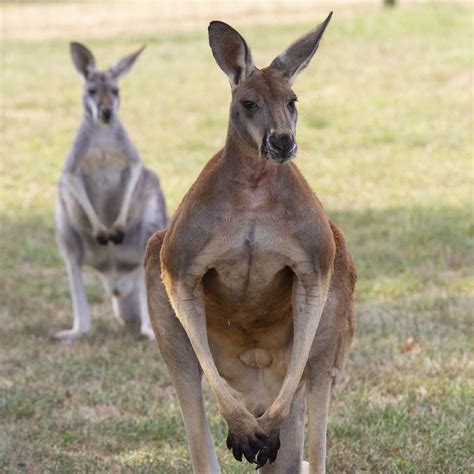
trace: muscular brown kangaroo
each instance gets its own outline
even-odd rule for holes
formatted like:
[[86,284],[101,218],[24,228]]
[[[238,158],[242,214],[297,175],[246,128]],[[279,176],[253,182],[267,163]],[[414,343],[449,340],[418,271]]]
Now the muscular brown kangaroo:
[[181,406],[195,473],[216,473],[219,469],[206,418],[201,389],[201,370],[207,378],[229,430],[227,444],[239,462],[244,457],[264,472],[298,473],[308,467],[303,460],[304,413],[306,399],[309,423],[309,466],[311,472],[325,472],[327,416],[331,390],[336,374],[344,365],[354,330],[353,292],[357,274],[343,235],[327,217],[321,204],[293,162],[297,149],[295,134],[297,118],[296,99],[291,84],[315,53],[331,16],[323,23],[291,45],[266,68],[256,69],[248,46],[239,33],[225,23],[214,21],[209,26],[210,45],[217,63],[230,79],[233,91],[226,145],[211,159],[184,198],[167,230],[158,232],[149,240],[145,258],[146,283],[151,321]]

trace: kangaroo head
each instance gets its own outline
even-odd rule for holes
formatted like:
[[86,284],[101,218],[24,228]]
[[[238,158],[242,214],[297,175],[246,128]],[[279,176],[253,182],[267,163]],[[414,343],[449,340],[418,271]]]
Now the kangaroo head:
[[291,87],[296,77],[309,63],[318,48],[324,32],[332,16],[332,11],[324,22],[291,44],[285,51],[275,58],[268,67],[259,70],[254,64],[249,47],[241,35],[229,25],[219,21],[212,21],[209,26],[209,42],[216,62],[229,78],[232,90],[232,98],[230,110],[230,128],[237,133],[239,138],[258,151],[260,156],[282,163],[295,157],[297,149],[296,134],[297,113],[296,106],[297,98]]
[[83,102],[86,113],[90,115],[95,122],[99,121],[106,124],[112,121],[117,114],[120,103],[118,81],[122,77],[127,73],[144,48],[144,46],[137,51],[125,57],[103,72],[96,69],[96,65],[94,57],[90,50],[80,43],[71,42],[70,46],[72,60],[77,70],[81,75],[83,79]]

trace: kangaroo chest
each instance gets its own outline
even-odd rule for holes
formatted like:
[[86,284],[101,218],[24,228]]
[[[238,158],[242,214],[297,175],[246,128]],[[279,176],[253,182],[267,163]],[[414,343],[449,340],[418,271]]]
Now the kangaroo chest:
[[213,255],[210,276],[213,290],[219,292],[221,298],[225,295],[239,305],[256,304],[266,295],[274,290],[287,275],[284,271],[288,264],[288,258],[284,251],[283,236],[271,231],[267,223],[258,223],[256,219],[244,224],[237,219],[231,229],[224,233],[215,232],[218,236],[211,244],[209,250]]
[[[287,344],[292,331],[291,298],[293,274],[288,266],[289,262],[283,235],[277,231],[270,232],[274,225],[268,218],[250,219],[236,218],[232,225],[228,227],[226,232],[216,231],[216,236],[203,253],[212,256],[211,268],[203,278],[206,317],[209,339],[218,352],[226,353],[231,351],[230,359],[240,358],[248,364],[258,366],[271,365],[270,357],[266,350],[279,350]],[[221,348],[222,340],[227,341]]]
[[93,147],[87,153],[82,160],[79,170],[80,173],[86,180],[100,184],[106,185],[115,183],[129,167],[129,161],[126,156],[121,150]]

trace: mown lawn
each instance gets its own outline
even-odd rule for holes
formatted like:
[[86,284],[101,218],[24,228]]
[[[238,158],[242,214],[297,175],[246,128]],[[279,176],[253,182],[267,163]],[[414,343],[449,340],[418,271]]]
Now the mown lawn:
[[[316,59],[294,86],[299,98],[299,164],[333,219],[347,235],[359,272],[357,299],[358,329],[346,373],[334,394],[328,436],[328,472],[474,472],[473,353],[473,95],[472,7],[444,4],[358,11],[334,16]],[[190,472],[190,460],[178,406],[156,344],[139,341],[117,325],[95,276],[87,271],[87,289],[95,326],[94,333],[73,344],[52,343],[50,334],[71,324],[71,309],[66,274],[54,243],[52,219],[56,182],[81,115],[80,82],[70,61],[66,39],[39,40],[3,40],[0,205],[1,238],[0,331],[0,472]],[[213,61],[204,30],[141,36],[124,34],[88,41],[102,67],[144,43],[149,46],[122,85],[122,118],[144,159],[161,177],[171,213],[200,170],[224,141],[230,92],[226,78]],[[257,64],[266,64],[293,39],[323,19],[318,17],[305,23],[239,27],[252,47]],[[212,430],[224,472],[253,472],[249,466],[236,463],[225,448],[226,427],[211,396],[207,397]]]

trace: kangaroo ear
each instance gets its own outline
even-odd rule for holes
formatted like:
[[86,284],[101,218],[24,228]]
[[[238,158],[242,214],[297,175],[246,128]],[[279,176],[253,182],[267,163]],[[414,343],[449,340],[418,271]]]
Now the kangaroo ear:
[[116,79],[117,79],[125,75],[130,69],[140,54],[145,49],[146,45],[143,45],[140,49],[133,53],[125,57],[120,60],[115,64],[108,69]]
[[95,60],[93,55],[90,50],[83,45],[75,42],[70,42],[70,48],[72,60],[78,72],[85,78],[87,78],[91,71],[95,70]]
[[271,69],[288,79],[289,83],[292,84],[297,76],[309,63],[319,47],[320,41],[331,18],[333,12],[331,12],[324,22],[306,34],[301,37],[293,43],[282,53],[273,60],[270,66]]
[[241,82],[251,75],[256,69],[252,59],[250,50],[242,36],[235,30],[227,24],[220,21],[212,21],[208,27],[209,43],[214,57],[217,63],[230,79],[231,87],[234,88]]

